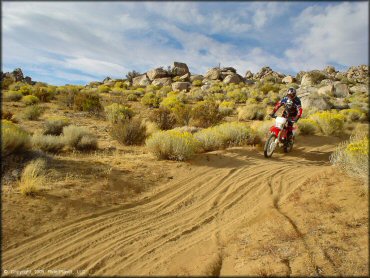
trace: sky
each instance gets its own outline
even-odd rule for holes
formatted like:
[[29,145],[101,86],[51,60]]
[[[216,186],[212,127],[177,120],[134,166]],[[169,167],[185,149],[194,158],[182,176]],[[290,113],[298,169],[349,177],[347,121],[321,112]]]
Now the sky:
[[369,47],[368,2],[238,2],[93,2],[2,2],[2,71],[7,72],[19,67],[34,80],[56,85],[71,84],[86,84],[92,81],[100,81],[108,76],[112,78],[124,78],[129,71],[135,70],[142,73],[154,68],[171,66],[174,61],[186,62],[192,74],[205,74],[207,70],[220,64],[222,67],[233,66],[243,77],[248,69],[255,73],[265,66],[270,66],[273,70],[286,74],[295,74],[302,70],[322,69],[328,65],[333,65],[337,70],[344,71],[349,67],[368,63]]

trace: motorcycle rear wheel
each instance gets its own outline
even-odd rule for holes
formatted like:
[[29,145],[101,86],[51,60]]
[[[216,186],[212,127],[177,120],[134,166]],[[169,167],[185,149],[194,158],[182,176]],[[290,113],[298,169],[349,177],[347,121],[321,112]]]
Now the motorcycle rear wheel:
[[276,147],[275,142],[276,139],[276,135],[272,133],[267,140],[264,147],[264,155],[266,158],[270,158],[272,155]]

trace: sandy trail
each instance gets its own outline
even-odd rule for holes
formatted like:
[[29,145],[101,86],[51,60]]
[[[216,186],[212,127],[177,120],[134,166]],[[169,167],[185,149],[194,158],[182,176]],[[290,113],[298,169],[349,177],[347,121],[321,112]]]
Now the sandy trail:
[[[280,219],[275,226],[284,225],[297,234],[296,249],[301,255],[296,257],[295,263],[282,261],[287,267],[287,274],[299,274],[300,266],[305,265],[306,269],[303,273],[317,275],[324,270],[328,273],[336,274],[335,262],[330,262],[330,257],[325,258],[320,244],[309,238],[305,238],[304,233],[284,206],[300,187],[309,185],[314,186],[318,176],[328,176],[333,171],[328,160],[329,154],[340,140],[333,138],[307,138],[300,138],[292,154],[275,153],[271,159],[265,159],[261,150],[237,148],[205,154],[192,161],[188,169],[183,169],[180,177],[145,195],[140,201],[119,206],[75,220],[53,230],[41,231],[38,235],[8,247],[2,254],[3,269],[30,270],[72,270],[74,275],[206,275],[261,274],[250,264],[237,265],[235,241],[247,231],[258,236],[263,234],[263,220],[271,223],[276,219]],[[350,178],[339,175],[339,180],[344,183],[350,183]],[[275,268],[277,274],[282,266],[280,262]]]

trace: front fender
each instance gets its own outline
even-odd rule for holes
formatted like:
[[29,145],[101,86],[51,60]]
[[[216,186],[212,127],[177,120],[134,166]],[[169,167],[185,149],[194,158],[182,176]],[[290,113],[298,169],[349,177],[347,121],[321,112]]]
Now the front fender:
[[275,134],[277,138],[279,135],[280,129],[274,126],[270,128],[270,132]]

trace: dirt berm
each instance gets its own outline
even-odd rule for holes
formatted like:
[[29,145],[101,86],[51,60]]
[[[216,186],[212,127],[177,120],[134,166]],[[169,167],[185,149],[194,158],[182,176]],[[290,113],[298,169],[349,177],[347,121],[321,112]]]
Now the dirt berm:
[[236,148],[208,153],[193,160],[185,167],[180,167],[176,178],[146,193],[137,201],[113,207],[103,211],[84,216],[49,230],[39,230],[38,234],[6,247],[2,254],[3,270],[71,270],[74,275],[259,275],[363,275],[368,276],[368,191],[364,184],[340,172],[329,163],[329,156],[340,139],[329,137],[310,136],[300,138],[291,154],[275,153],[271,159],[264,158],[262,150],[250,148]]

